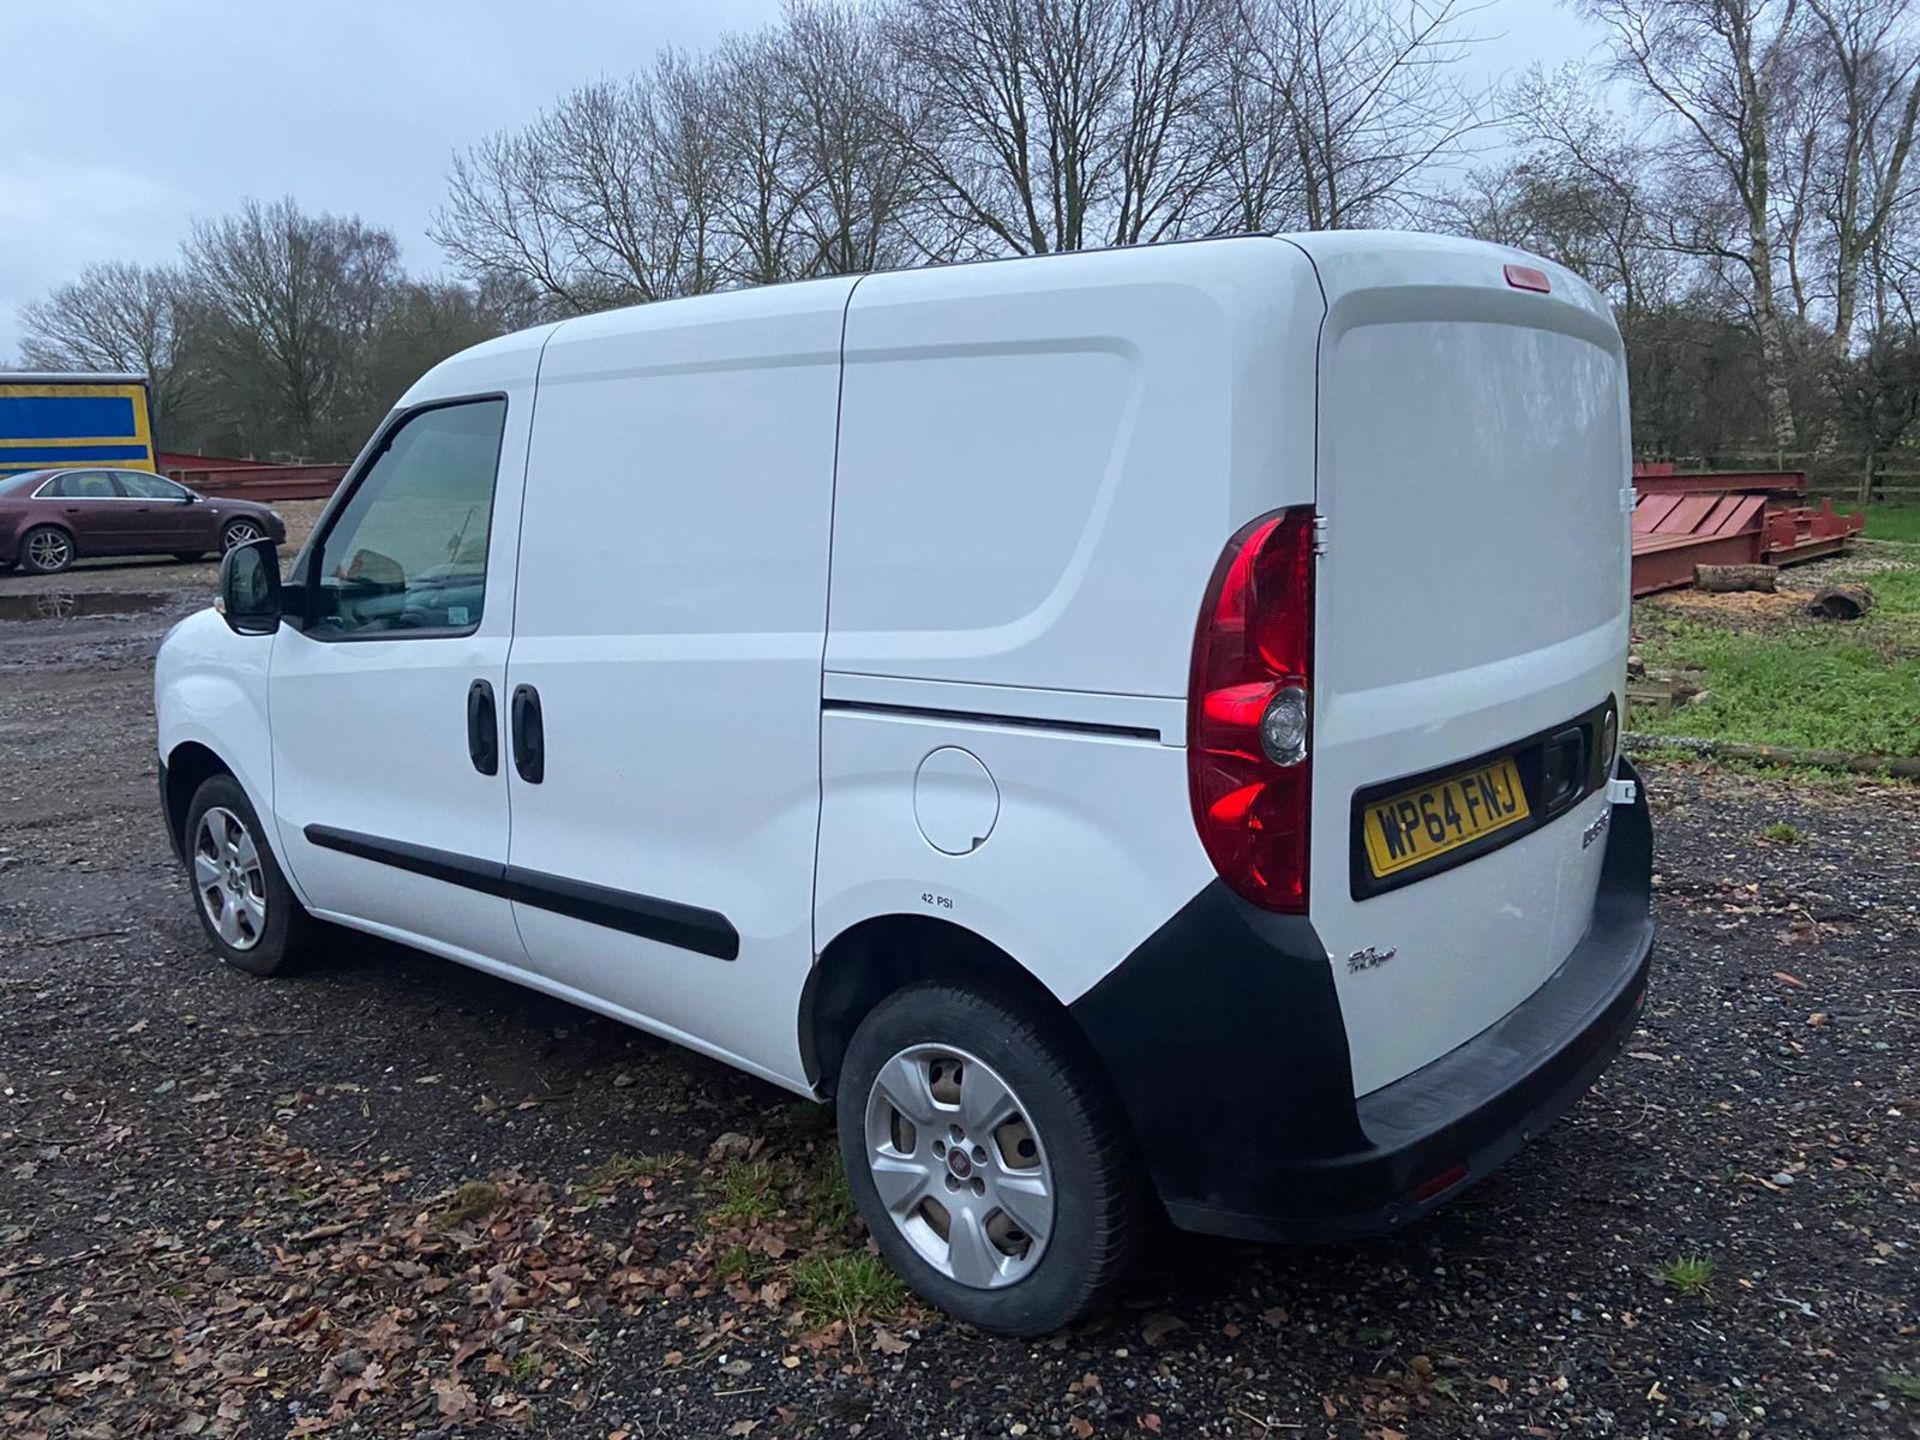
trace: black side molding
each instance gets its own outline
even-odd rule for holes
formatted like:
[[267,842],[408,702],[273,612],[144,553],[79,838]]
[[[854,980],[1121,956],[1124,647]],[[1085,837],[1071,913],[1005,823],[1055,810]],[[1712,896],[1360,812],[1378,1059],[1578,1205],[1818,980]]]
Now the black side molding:
[[311,823],[302,830],[306,839],[316,846],[382,864],[491,895],[506,897],[505,865],[406,842],[385,839]]
[[310,823],[302,833],[314,845],[651,940],[729,961],[739,956],[739,934],[730,921],[719,912],[418,845]]
[[822,701],[822,712],[857,713],[913,719],[932,719],[972,724],[1160,742],[1163,736],[1158,729],[1075,720],[1027,717],[976,711],[965,711],[914,705],[827,698]]

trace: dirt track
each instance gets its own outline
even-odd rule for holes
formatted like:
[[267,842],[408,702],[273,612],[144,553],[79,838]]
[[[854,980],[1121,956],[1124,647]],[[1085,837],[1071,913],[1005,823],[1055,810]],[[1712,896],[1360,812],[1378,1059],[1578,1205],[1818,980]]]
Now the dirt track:
[[[800,1265],[811,1252],[857,1247],[828,1185],[818,1121],[769,1088],[556,1003],[396,948],[344,938],[331,962],[291,982],[257,982],[211,964],[161,832],[154,799],[149,657],[167,623],[205,600],[211,566],[102,569],[70,591],[160,591],[156,609],[0,624],[0,1435],[439,1433],[464,1428],[575,1436],[1000,1435],[1864,1435],[1920,1433],[1920,854],[1920,791],[1799,785],[1668,768],[1655,772],[1661,967],[1642,1028],[1598,1091],[1507,1169],[1411,1233],[1362,1246],[1271,1251],[1168,1236],[1122,1307],[1084,1332],[1030,1345],[992,1340],[911,1310],[845,1325],[802,1315]],[[1702,1294],[1682,1294],[1659,1267],[1692,1256],[1715,1262]],[[62,586],[2,576],[0,599]],[[1778,822],[1796,827],[1797,844],[1761,839]]]

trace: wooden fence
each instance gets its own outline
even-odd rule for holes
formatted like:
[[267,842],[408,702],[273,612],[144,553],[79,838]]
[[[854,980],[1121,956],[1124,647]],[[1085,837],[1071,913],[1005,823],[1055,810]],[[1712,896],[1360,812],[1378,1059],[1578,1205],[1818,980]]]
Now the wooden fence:
[[1663,456],[1658,459],[1675,463],[1680,472],[1798,471],[1807,474],[1809,491],[1817,495],[1831,495],[1840,508],[1863,503],[1920,504],[1920,469],[1911,468],[1917,457],[1905,450],[1882,459],[1895,467],[1875,471],[1869,493],[1863,493],[1862,456],[1838,454],[1818,455],[1810,452],[1734,451],[1709,456]]

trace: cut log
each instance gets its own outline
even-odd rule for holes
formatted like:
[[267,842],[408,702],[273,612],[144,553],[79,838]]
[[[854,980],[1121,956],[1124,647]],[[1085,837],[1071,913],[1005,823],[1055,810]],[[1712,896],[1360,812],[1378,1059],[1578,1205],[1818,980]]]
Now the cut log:
[[1841,620],[1858,620],[1873,605],[1874,597],[1865,585],[1850,584],[1829,586],[1816,593],[1809,605],[1810,612],[1822,618]]
[[1716,593],[1752,591],[1767,593],[1776,593],[1778,567],[1760,564],[1704,565],[1695,566],[1695,586],[1700,590]]

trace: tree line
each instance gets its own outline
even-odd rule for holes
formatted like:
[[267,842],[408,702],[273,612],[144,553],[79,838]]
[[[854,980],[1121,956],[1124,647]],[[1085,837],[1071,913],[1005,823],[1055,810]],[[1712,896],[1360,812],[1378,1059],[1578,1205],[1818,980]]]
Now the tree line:
[[1920,94],[1920,33],[1909,0],[1570,0],[1604,39],[1595,60],[1479,92],[1468,82],[1479,6],[1457,0],[794,0],[777,22],[701,53],[664,52],[636,73],[576,87],[527,125],[483,138],[455,157],[431,231],[458,279],[408,276],[390,232],[281,201],[197,225],[174,265],[98,265],[23,310],[24,359],[33,366],[133,366],[153,372],[169,444],[277,455],[345,455],[418,371],[473,340],[532,321],[742,285],[880,268],[1251,231],[1387,226],[1444,229],[1526,247],[1571,265],[1609,295],[1628,345],[1637,446],[1644,455],[1726,465],[1795,461],[1852,483],[1904,465],[1920,431],[1920,172],[1910,161]]

